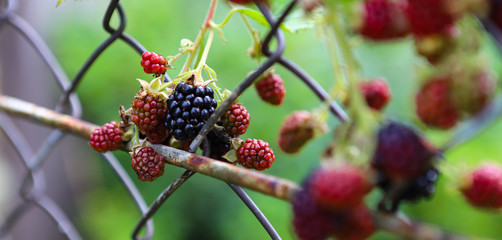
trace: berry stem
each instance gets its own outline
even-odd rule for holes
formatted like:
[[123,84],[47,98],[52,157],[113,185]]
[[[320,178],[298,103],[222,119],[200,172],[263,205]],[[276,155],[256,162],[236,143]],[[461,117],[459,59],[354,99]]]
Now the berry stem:
[[202,81],[202,68],[206,65],[206,61],[211,47],[214,36],[214,31],[212,28],[209,32],[208,38],[203,51],[202,57],[201,57],[196,70],[196,76],[195,81]]
[[217,4],[217,0],[211,0],[207,14],[205,19],[193,45],[188,51],[188,57],[185,62],[180,74],[182,74],[188,71],[194,59],[196,51],[199,49],[201,42],[203,38],[206,33],[207,29],[212,27],[213,26],[209,23],[212,21]]
[[333,74],[335,78],[335,83],[331,91],[331,97],[334,99],[344,100],[346,96],[344,88],[344,75],[342,69],[342,64],[338,56],[336,40],[332,29],[327,26],[323,26],[325,40],[327,45],[330,57],[333,70]]
[[241,13],[239,13],[239,14],[243,21],[252,39],[254,51],[254,53],[258,62],[258,64],[261,64],[261,58],[260,45],[260,41],[258,33],[251,25],[245,15]]

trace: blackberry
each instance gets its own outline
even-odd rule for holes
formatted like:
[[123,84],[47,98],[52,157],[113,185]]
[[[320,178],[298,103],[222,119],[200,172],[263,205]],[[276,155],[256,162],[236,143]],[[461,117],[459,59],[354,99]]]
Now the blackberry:
[[[390,200],[391,207],[390,210],[392,211],[396,211],[402,201],[415,202],[421,199],[430,199],[434,193],[436,188],[435,185],[438,179],[439,175],[438,169],[434,168],[430,168],[426,172],[404,186],[402,191],[397,192]],[[388,192],[392,191],[395,186],[390,180],[383,175],[379,175],[378,185],[384,192]]]
[[340,165],[318,168],[310,175],[309,184],[309,193],[317,202],[321,206],[332,209],[342,209],[351,208],[361,204],[365,195],[372,189],[372,185],[369,180],[367,172],[361,168],[350,164],[340,164]]
[[247,139],[237,151],[238,162],[246,168],[253,169],[260,171],[270,168],[275,159],[274,151],[270,148],[269,143],[264,141],[260,139]]
[[223,160],[223,155],[224,155],[229,151],[231,147],[230,142],[225,140],[225,136],[222,136],[218,135],[214,130],[209,132],[206,138],[208,140],[210,151],[209,157],[214,159]]
[[99,152],[115,151],[122,145],[122,141],[121,136],[124,132],[119,128],[119,124],[115,121],[111,121],[110,123],[107,123],[95,129],[90,136],[89,141],[90,146],[96,151]]
[[183,141],[188,140],[193,140],[209,118],[214,113],[217,103],[214,99],[214,92],[210,87],[195,86],[187,83],[179,83],[168,99],[168,110],[166,118],[166,127],[176,139]]
[[493,210],[502,208],[502,169],[499,165],[491,163],[486,163],[467,173],[464,177],[465,181],[460,188],[461,191],[465,198],[474,206]]
[[140,180],[146,182],[150,182],[156,179],[164,174],[165,163],[163,157],[158,154],[152,147],[143,147],[133,153],[131,161],[131,166],[137,175]]

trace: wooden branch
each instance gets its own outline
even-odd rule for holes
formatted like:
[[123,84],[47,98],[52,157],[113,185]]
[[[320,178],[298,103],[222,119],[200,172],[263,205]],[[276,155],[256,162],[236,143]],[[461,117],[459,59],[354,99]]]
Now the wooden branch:
[[[201,156],[163,145],[152,145],[157,152],[165,158],[166,162],[173,165],[187,169],[253,190],[265,194],[291,202],[296,192],[301,189],[298,185],[288,180],[250,170],[217,160]],[[81,137],[88,139],[96,125],[72,117],[67,115],[57,113],[53,111],[19,99],[0,94],[0,110],[29,119],[37,121],[45,125],[61,129],[75,134]],[[435,226],[423,223],[414,222],[410,221],[403,217],[392,214],[374,211],[372,215],[376,225],[382,230],[389,232],[404,239],[423,240],[466,240],[471,238],[448,233]]]
[[11,113],[28,119],[37,121],[45,125],[60,129],[88,139],[93,130],[98,126],[78,119],[77,119],[67,115],[58,113],[52,110],[15,98],[0,94],[0,109],[8,113]]

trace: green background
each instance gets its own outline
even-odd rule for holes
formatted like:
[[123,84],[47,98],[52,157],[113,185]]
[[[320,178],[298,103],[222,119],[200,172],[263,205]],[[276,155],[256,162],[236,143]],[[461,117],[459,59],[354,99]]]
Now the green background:
[[[154,217],[156,230],[155,239],[268,239],[267,234],[250,212],[225,183],[197,174],[180,188],[160,209]],[[485,160],[502,161],[502,150],[499,140],[502,126],[500,120],[488,130],[464,144],[446,152],[447,163],[443,164],[444,174],[440,177],[437,193],[432,200],[403,206],[402,210],[413,219],[430,222],[445,229],[471,236],[495,238],[502,236],[502,215],[473,208],[469,206],[455,188],[456,172]],[[305,85],[282,67],[277,66],[276,70],[285,81],[287,93],[283,106],[275,107],[258,100],[257,92],[253,88],[245,92],[240,99],[251,114],[251,126],[242,138],[258,138],[268,141],[275,150],[276,160],[272,168],[264,172],[300,183],[310,170],[319,164],[319,155],[331,139],[332,131],[338,123],[331,115],[329,122],[331,131],[312,141],[298,155],[285,155],[276,144],[279,128],[285,116],[295,110],[312,109],[321,103]],[[79,192],[76,202],[78,207],[77,222],[86,239],[128,239],[140,216],[127,193],[101,156],[87,148],[82,157],[93,169],[83,169],[89,178],[85,191]],[[151,76],[145,74],[140,66],[140,57],[134,50],[121,41],[117,41],[101,55],[85,76],[77,91],[84,105],[84,119],[99,124],[118,119],[117,112],[119,105],[130,106],[134,95],[140,89],[136,78],[150,80]],[[161,53],[165,56],[177,54],[181,38],[194,39],[204,18],[209,1],[186,0],[170,1],[151,0],[147,1],[122,1],[128,22],[125,32],[134,37],[150,51]],[[360,43],[354,50],[365,77],[385,77],[392,87],[393,99],[383,113],[386,117],[412,124],[417,121],[414,112],[414,94],[418,85],[416,67],[425,65],[424,60],[417,56],[411,38],[387,43]],[[50,44],[69,76],[74,76],[88,56],[108,35],[100,26],[108,1],[67,1],[55,9],[63,23],[50,30],[51,35]],[[233,89],[258,63],[245,55],[251,41],[242,20],[235,14],[223,30],[229,44],[225,44],[216,36],[207,62],[218,74],[218,86]],[[284,55],[302,67],[326,89],[330,88],[334,82],[325,44],[320,40],[318,32],[312,28],[295,34],[286,33],[287,46]],[[290,204],[252,191],[247,191],[284,239],[295,239],[291,224],[292,215]],[[135,181],[147,203],[151,203],[164,188],[184,171],[174,166],[167,166],[165,175],[153,183],[143,183],[136,178],[130,167],[130,155],[120,152],[115,154]],[[424,133],[440,144],[458,129],[442,132],[424,129]],[[215,17],[217,23],[223,20],[230,8],[226,1],[220,1]],[[487,39],[484,50],[498,60],[496,51]],[[376,191],[367,200],[373,208],[380,193]],[[395,239],[389,235],[379,232],[370,239]],[[168,73],[173,77],[178,73],[184,58]],[[285,1],[275,1],[274,10],[278,11]],[[252,24],[261,30],[261,37],[266,33],[265,28]],[[500,66],[499,62],[495,61],[494,66]],[[118,22],[114,14],[114,25]]]

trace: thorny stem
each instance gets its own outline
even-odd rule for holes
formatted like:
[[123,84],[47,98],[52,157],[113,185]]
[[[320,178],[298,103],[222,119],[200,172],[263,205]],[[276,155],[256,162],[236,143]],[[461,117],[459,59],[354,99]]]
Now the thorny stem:
[[[191,153],[163,145],[152,145],[160,155],[164,157],[167,163],[187,169],[259,192],[265,194],[288,201],[292,201],[295,195],[300,189],[298,185],[288,180],[279,178],[249,170],[216,160]],[[98,126],[67,115],[55,113],[54,111],[11,97],[5,96],[0,94],[0,110],[30,119],[35,120],[43,124],[71,132],[83,138],[88,139],[93,130]],[[381,212],[375,211],[372,216],[377,226],[381,229],[394,234],[405,239],[432,240],[466,240],[470,238],[447,233],[434,226],[421,223],[416,223],[395,215]]]
[[206,18],[192,47],[188,50],[189,54],[187,59],[180,73],[181,74],[182,74],[188,71],[192,62],[193,61],[197,51],[204,36],[208,28],[212,28],[210,23],[214,15],[214,12],[216,8],[218,0],[211,0],[209,8],[207,13]]

